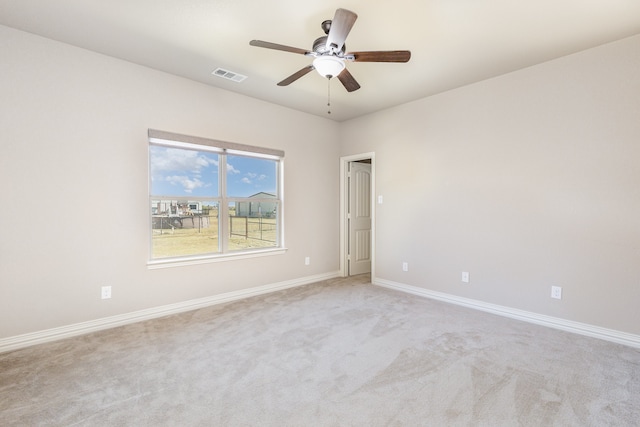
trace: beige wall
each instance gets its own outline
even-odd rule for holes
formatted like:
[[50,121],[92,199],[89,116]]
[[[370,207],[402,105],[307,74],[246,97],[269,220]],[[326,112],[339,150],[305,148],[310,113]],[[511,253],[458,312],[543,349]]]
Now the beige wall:
[[[377,205],[376,276],[380,279],[631,333],[640,334],[640,84],[640,35],[344,123],[341,128],[342,156],[372,151],[376,153],[377,193],[384,196],[384,205]],[[550,299],[550,285],[563,287],[563,300]],[[470,271],[471,284],[460,283],[461,271]],[[402,261],[409,261],[409,272],[402,272]]]
[[[339,172],[337,139],[339,126],[335,122],[305,114],[0,26],[0,282],[0,338],[78,323],[227,292],[338,271],[338,190]],[[282,255],[148,271],[148,201],[147,128],[163,130],[285,150],[286,254]],[[113,286],[113,299],[104,301],[99,299],[101,285]],[[304,256],[311,256],[311,266],[304,266]],[[308,206],[324,206],[322,212]]]

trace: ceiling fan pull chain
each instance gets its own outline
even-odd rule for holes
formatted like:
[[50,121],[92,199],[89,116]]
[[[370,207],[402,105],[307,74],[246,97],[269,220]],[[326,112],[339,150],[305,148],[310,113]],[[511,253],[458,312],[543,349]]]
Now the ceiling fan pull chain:
[[330,107],[330,94],[331,96],[330,89],[330,84],[331,78],[329,77],[327,78],[328,84],[328,101],[327,105],[328,107],[328,114],[331,114]]

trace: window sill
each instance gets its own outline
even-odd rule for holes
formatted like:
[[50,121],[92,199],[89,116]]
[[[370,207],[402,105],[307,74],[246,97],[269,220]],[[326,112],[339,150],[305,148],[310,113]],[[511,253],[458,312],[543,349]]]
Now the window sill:
[[147,263],[147,269],[157,269],[178,267],[228,261],[284,254],[287,250],[287,248],[274,248],[268,249],[236,253],[218,254],[202,256],[198,256],[174,258],[155,260],[149,260]]

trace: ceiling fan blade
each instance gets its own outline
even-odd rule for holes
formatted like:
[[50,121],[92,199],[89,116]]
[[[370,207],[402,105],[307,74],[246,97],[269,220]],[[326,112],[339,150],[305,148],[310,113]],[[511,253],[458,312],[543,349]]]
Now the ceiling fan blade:
[[269,42],[258,40],[251,40],[249,44],[253,46],[271,49],[289,52],[302,54],[304,55],[310,52],[307,50],[298,48]]
[[278,86],[286,86],[292,83],[305,75],[314,69],[314,65],[310,65],[308,66],[303,68],[281,81],[281,82],[277,83]]
[[355,13],[345,9],[337,9],[331,24],[326,43],[326,47],[329,51],[340,52],[342,49],[346,39],[358,16]]
[[348,92],[352,92],[359,89],[361,87],[349,71],[346,68],[337,76],[340,81]]
[[407,50],[397,50],[395,51],[371,51],[355,52],[351,52],[346,55],[352,55],[355,62],[408,62],[411,57],[411,52]]

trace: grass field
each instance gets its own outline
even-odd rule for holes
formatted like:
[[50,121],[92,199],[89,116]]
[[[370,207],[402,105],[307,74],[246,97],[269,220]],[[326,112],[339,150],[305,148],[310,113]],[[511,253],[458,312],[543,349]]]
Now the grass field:
[[[209,225],[192,228],[154,229],[152,240],[152,258],[158,258],[184,256],[212,253],[217,253],[219,245],[218,226],[218,217],[211,216],[203,218],[203,224]],[[258,218],[230,217],[230,225],[231,235],[228,246],[230,251],[256,248],[275,247],[277,240],[275,218]]]

